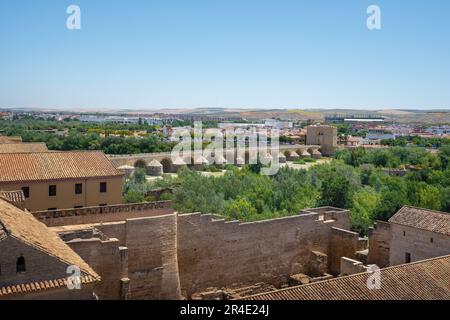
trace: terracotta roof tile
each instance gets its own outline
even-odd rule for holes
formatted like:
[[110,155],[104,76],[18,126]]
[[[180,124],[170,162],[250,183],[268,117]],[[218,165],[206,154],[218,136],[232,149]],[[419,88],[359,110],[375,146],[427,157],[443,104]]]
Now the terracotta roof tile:
[[0,154],[0,182],[31,181],[63,179],[71,179],[95,177],[123,176],[123,173],[116,169],[103,152],[97,151],[85,151],[83,152],[55,152],[33,153],[14,153]]
[[246,297],[247,300],[450,300],[450,255],[448,256],[440,257],[408,264],[381,269],[381,288],[378,290],[371,290],[367,288],[368,273],[362,273],[309,284]]
[[405,206],[396,213],[388,222],[412,227],[446,235],[450,235],[450,214],[443,212],[436,211],[420,208]]
[[8,143],[4,144],[0,144],[0,153],[20,153],[39,152],[48,152],[48,149],[45,143]]
[[[67,277],[62,279],[57,279],[45,281],[28,283],[27,284],[11,285],[10,286],[0,287],[0,299],[6,296],[21,295],[38,291],[42,291],[56,289],[60,288],[67,287]],[[81,284],[85,284],[84,285],[97,282],[99,281],[99,279],[88,275],[89,276],[81,276],[80,278]]]
[[0,198],[2,198],[14,204],[18,204],[25,201],[25,197],[23,192],[22,190],[16,191],[1,191],[0,189]]
[[0,200],[0,237],[10,236],[26,244],[55,258],[68,265],[75,265],[79,267],[83,273],[94,277],[98,277],[97,273],[83,260],[67,245],[60,239],[58,235],[36,219],[31,214],[21,210],[13,205],[1,199]]

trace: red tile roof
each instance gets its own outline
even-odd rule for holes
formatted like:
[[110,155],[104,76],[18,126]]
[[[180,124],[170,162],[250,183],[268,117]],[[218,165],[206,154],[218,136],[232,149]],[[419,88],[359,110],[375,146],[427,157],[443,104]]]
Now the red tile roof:
[[436,211],[420,208],[405,206],[397,212],[394,216],[389,219],[389,223],[393,223],[407,226],[420,229],[427,230],[432,232],[439,233],[446,235],[450,235],[450,215],[444,212]]
[[0,184],[3,182],[29,181],[36,181],[62,179],[71,179],[95,177],[100,177],[123,176],[123,173],[116,169],[103,152],[97,151],[84,151],[80,152],[54,152],[32,153],[12,153],[0,154]]
[[16,191],[1,191],[0,189],[0,198],[1,198],[13,204],[19,204],[25,201],[25,196],[22,190]]
[[97,278],[98,276],[96,272],[77,254],[53,231],[33,217],[33,215],[18,208],[8,202],[0,199],[0,241],[6,237],[12,237],[23,243],[49,255],[68,265],[75,265],[79,267],[84,274]]
[[[0,299],[6,297],[6,296],[10,297],[16,295],[23,295],[29,293],[49,290],[67,287],[67,278],[60,279],[55,279],[36,282],[32,282],[24,284],[4,286],[5,287],[0,287]],[[81,285],[84,285],[98,282],[100,280],[91,276],[80,276],[80,281]]]
[[362,273],[309,284],[246,297],[247,300],[450,300],[450,255],[448,256],[440,257],[408,264],[390,267],[381,270],[381,287],[379,290],[373,289],[368,289],[367,282],[369,275],[368,273]]
[[45,143],[7,143],[3,144],[0,144],[0,153],[18,153],[37,152],[48,152],[48,149]]

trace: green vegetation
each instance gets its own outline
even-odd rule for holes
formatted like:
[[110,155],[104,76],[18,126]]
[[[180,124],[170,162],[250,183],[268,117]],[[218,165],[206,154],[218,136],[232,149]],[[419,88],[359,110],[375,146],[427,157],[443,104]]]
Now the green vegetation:
[[414,136],[415,137],[398,137],[395,139],[386,139],[381,141],[381,145],[396,146],[401,146],[412,145],[421,147],[434,148],[438,148],[445,145],[450,145],[450,139],[442,138],[426,138]]
[[40,120],[25,119],[14,121],[6,121],[0,120],[0,126],[4,134],[11,136],[21,136],[24,142],[44,142],[50,150],[101,150],[108,154],[127,154],[140,153],[167,152],[172,150],[174,143],[167,142],[161,134],[157,131],[160,127],[143,124],[130,125],[108,124],[84,123],[77,121],[48,121]]
[[[363,149],[341,150],[336,154],[336,158],[331,163],[315,165],[308,170],[300,170],[284,167],[274,176],[259,175],[260,165],[246,165],[241,170],[227,166],[228,172],[222,177],[207,177],[188,169],[181,170],[177,178],[166,176],[162,179],[150,184],[144,183],[144,187],[139,185],[135,178],[128,198],[132,198],[135,191],[149,190],[157,188],[174,187],[173,201],[175,210],[182,212],[197,212],[221,214],[228,219],[238,219],[244,221],[252,221],[298,214],[302,209],[320,206],[333,206],[350,209],[352,229],[364,235],[375,220],[387,220],[404,205],[409,205],[450,212],[450,147],[442,147],[440,154],[427,153],[423,148],[403,147],[369,151]],[[408,171],[404,177],[392,176],[382,171],[384,167],[398,167],[405,165],[414,165],[414,170]]]

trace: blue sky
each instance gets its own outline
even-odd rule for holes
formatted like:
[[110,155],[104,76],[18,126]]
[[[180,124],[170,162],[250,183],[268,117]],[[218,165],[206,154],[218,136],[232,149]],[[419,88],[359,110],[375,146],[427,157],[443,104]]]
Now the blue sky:
[[[340,0],[158,0],[26,0],[1,0],[0,8],[0,107],[107,108],[143,108],[148,109],[206,107],[251,108],[405,108],[450,108],[450,0]],[[370,32],[366,26],[366,8],[372,4],[380,5],[382,16],[382,30]],[[70,31],[66,28],[67,8],[71,3],[81,7],[81,30]]]

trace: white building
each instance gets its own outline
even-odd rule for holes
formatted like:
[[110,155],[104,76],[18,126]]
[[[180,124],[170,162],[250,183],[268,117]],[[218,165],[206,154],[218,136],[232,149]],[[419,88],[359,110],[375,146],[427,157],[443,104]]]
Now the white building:
[[394,134],[391,130],[384,128],[369,128],[366,136],[366,140],[378,140],[391,139],[395,139],[395,135]]

